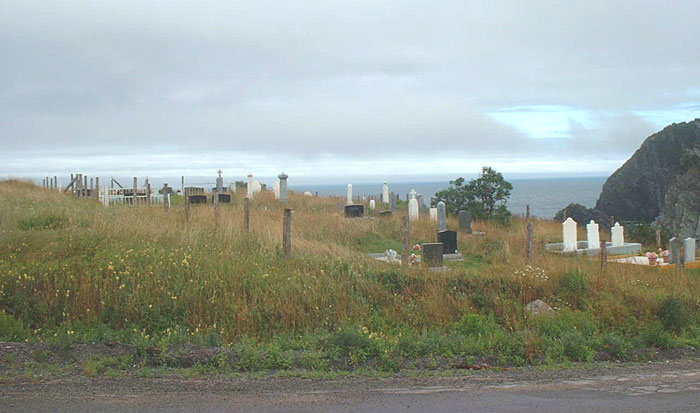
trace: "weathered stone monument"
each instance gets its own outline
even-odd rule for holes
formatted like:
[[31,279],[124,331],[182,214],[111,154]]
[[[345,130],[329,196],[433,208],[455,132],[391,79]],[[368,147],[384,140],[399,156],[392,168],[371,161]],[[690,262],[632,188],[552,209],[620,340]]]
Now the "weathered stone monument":
[[452,230],[441,230],[443,231],[438,231],[437,236],[438,242],[443,244],[443,254],[457,254],[457,232]]
[[431,221],[433,221],[437,222],[438,216],[438,211],[436,207],[431,207],[429,211],[429,217]]
[[375,210],[376,206],[376,203],[374,199],[371,199],[368,204],[369,209],[370,211]]
[[458,212],[458,215],[460,231],[466,232],[467,234],[471,234],[472,232],[470,211],[466,210],[462,210]]
[[346,204],[353,204],[353,188],[352,184],[348,184],[347,187],[347,191]]
[[694,262],[696,258],[696,240],[693,238],[687,238],[683,240],[684,251],[684,263]]
[[280,184],[279,180],[273,184],[273,188],[275,199],[280,199]]
[[384,181],[382,189],[382,197],[381,202],[385,203],[389,203],[389,196],[390,196],[388,183],[385,181]]
[[223,192],[224,188],[223,180],[222,175],[222,171],[220,170],[217,171],[218,176],[216,179],[216,185],[215,190],[218,192]]
[[599,249],[600,247],[599,229],[599,225],[592,220],[588,223],[586,227],[587,231],[587,249]]
[[442,231],[446,230],[446,206],[444,202],[440,201],[437,205],[437,225],[438,231]]
[[395,212],[396,206],[396,197],[394,193],[395,192],[390,192],[389,203],[389,211],[394,212]]
[[570,216],[562,223],[563,231],[563,252],[573,252],[577,250],[577,224]]
[[676,237],[674,237],[669,240],[668,246],[669,245],[669,264],[675,264],[679,263],[681,259],[681,255],[682,241]]
[[311,192],[307,191],[306,190],[303,194],[303,196],[307,197],[311,197],[314,195]]
[[279,191],[279,198],[281,203],[286,203],[288,199],[287,187],[287,183],[288,175],[283,172],[282,173],[278,175]]
[[254,194],[253,190],[253,177],[252,173],[249,173],[247,176],[247,196],[248,198],[252,198]]
[[442,243],[438,242],[439,243],[427,243],[421,244],[422,256],[422,260],[429,268],[442,267],[443,265],[443,247]]
[[415,190],[412,190],[410,194],[410,198],[408,204],[408,213],[409,219],[410,221],[414,221],[419,219],[419,207],[417,199],[415,198],[416,192]]
[[617,221],[611,229],[611,235],[612,247],[620,247],[624,245],[624,227],[619,224]]

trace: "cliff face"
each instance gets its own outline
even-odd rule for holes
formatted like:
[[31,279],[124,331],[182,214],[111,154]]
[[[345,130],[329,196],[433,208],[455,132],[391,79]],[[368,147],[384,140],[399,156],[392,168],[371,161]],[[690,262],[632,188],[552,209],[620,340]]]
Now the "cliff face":
[[667,191],[664,207],[659,222],[661,226],[672,234],[681,238],[691,237],[696,239],[700,238],[700,147],[693,150],[685,151],[681,166],[682,172]]
[[[668,222],[674,222],[688,215],[700,188],[693,187],[695,179],[686,175],[692,174],[696,166],[700,166],[700,157],[695,156],[696,151],[700,155],[700,118],[693,121],[670,125],[659,132],[647,138],[633,156],[606,181],[595,208],[619,220],[639,221],[650,223],[660,216],[663,211],[676,211],[666,213]],[[670,204],[678,204],[683,211],[678,211],[678,207]]]

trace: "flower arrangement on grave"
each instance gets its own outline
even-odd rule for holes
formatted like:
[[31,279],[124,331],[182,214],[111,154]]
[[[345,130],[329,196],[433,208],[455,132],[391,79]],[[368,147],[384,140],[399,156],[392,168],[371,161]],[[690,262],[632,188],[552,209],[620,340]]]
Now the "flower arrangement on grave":
[[421,246],[419,244],[415,244],[413,247],[413,251],[421,251]]
[[649,261],[649,265],[656,265],[656,262],[658,257],[656,253],[654,252],[648,252],[646,255]]
[[411,265],[419,264],[418,263],[418,256],[415,254],[411,254],[409,257],[409,261]]
[[662,258],[664,263],[668,263],[670,254],[671,253],[667,250],[662,250],[660,247],[659,250],[658,256]]

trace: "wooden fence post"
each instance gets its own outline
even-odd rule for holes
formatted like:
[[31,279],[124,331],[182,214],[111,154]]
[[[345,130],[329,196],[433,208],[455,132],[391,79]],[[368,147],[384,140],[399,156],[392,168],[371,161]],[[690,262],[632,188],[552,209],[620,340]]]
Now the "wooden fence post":
[[531,265],[532,261],[532,253],[533,231],[533,226],[532,222],[527,221],[527,244],[526,248],[527,265]]
[[249,198],[247,197],[245,198],[244,199],[244,215],[243,220],[244,230],[244,234],[246,238],[247,239],[249,235]]
[[604,273],[606,269],[607,263],[607,244],[605,239],[600,240],[600,259],[601,273]]
[[95,198],[99,199],[99,177],[95,177],[95,187],[93,191],[93,194]]
[[190,197],[187,195],[185,195],[185,199],[186,211],[185,209],[186,215],[186,223],[189,223],[190,219],[191,211],[190,201]]
[[409,216],[402,216],[402,243],[401,266],[407,266],[409,262]]
[[292,208],[285,208],[283,218],[283,248],[285,257],[290,257],[291,253],[291,222]]
[[132,205],[135,206],[137,205],[137,191],[138,179],[139,178],[135,177],[133,179],[133,192]]

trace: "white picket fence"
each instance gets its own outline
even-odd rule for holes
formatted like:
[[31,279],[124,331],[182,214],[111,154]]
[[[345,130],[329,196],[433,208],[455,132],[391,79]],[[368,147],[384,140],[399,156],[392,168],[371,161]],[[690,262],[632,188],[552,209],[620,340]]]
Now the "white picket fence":
[[[99,198],[101,203],[106,206],[113,205],[124,204],[133,205],[133,189],[115,188],[110,188],[107,186],[102,186],[99,194]],[[149,204],[156,205],[163,205],[165,202],[170,203],[170,194],[165,195],[161,194],[148,194],[146,188],[137,188],[136,198],[137,204],[145,205]],[[124,195],[125,191],[131,194],[129,195]]]

